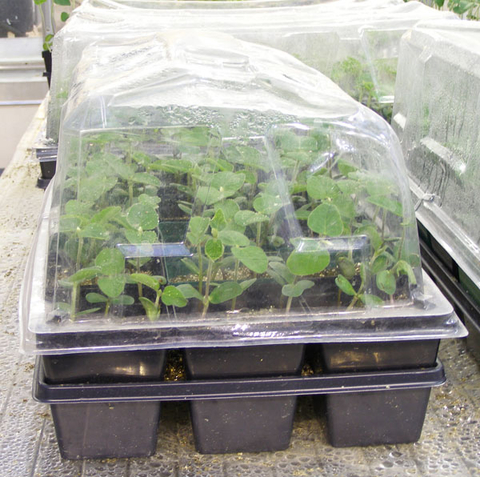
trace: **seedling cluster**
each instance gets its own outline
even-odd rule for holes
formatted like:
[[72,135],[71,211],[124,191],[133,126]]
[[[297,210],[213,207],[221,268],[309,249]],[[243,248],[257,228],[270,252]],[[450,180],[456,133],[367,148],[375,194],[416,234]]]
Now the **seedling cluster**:
[[[382,175],[363,170],[333,144],[328,127],[314,129],[295,126],[274,127],[270,138],[224,138],[211,127],[174,127],[125,133],[104,131],[86,136],[70,144],[73,152],[66,162],[58,234],[53,235],[52,245],[58,252],[48,266],[57,279],[56,310],[73,319],[89,314],[126,315],[127,308],[142,309],[150,321],[158,320],[162,312],[171,306],[193,310],[204,317],[209,311],[253,311],[257,294],[277,295],[272,304],[262,302],[262,309],[270,307],[286,312],[326,305],[318,301],[324,280],[336,283],[335,299],[330,305],[350,309],[361,306],[380,306],[397,300],[410,299],[410,289],[417,283],[413,269],[418,264],[418,256],[407,254],[405,246],[405,230],[415,224],[405,222],[397,184]],[[392,236],[392,230],[402,232]]]

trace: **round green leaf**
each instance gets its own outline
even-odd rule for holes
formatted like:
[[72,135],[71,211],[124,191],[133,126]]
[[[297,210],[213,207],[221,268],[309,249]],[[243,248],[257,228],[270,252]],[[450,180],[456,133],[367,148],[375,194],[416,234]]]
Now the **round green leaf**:
[[283,207],[283,203],[280,197],[268,194],[261,194],[254,199],[253,205],[254,209],[258,212],[265,215],[269,216],[275,213]]
[[103,303],[107,302],[108,299],[105,296],[98,293],[97,293],[91,292],[93,293],[88,293],[85,298],[86,298],[87,301],[92,304]]
[[347,278],[347,279],[351,279],[355,275],[356,271],[354,262],[350,259],[346,257],[340,257],[338,260],[338,265],[343,276]]
[[92,223],[87,225],[84,229],[78,232],[78,236],[84,238],[89,238],[101,240],[104,240],[108,238],[109,234],[106,228],[102,225],[98,223]]
[[97,256],[95,260],[95,265],[100,268],[101,273],[105,275],[114,275],[122,273],[125,267],[125,259],[123,254],[119,250],[115,248],[116,249],[103,249]]
[[223,211],[221,209],[217,209],[212,219],[211,220],[210,225],[212,229],[216,229],[220,231],[221,230],[225,228],[227,224]]
[[371,267],[371,271],[374,275],[382,271],[386,270],[389,264],[389,260],[387,256],[385,255],[381,255],[376,258]]
[[362,302],[367,306],[374,307],[378,306],[382,306],[384,302],[381,298],[375,295],[369,294],[361,294],[359,296]]
[[295,279],[295,275],[291,273],[286,265],[282,262],[274,262],[270,261],[269,266],[269,274],[281,285],[293,283]]
[[283,286],[282,291],[282,295],[289,297],[300,297],[306,289],[312,288],[314,286],[314,282],[309,280],[301,280],[295,284],[288,284]]
[[241,282],[240,281],[240,286],[241,286],[243,291],[244,291],[254,284],[257,280],[256,278],[252,278],[254,279],[245,280]]
[[378,288],[389,295],[393,295],[396,290],[396,280],[394,275],[391,271],[386,270],[379,272],[376,276],[376,283]]
[[379,233],[378,232],[374,227],[370,225],[360,227],[355,231],[355,235],[366,235],[370,240],[370,242],[372,246],[375,251],[379,249],[380,248],[382,244],[382,240]]
[[295,251],[291,253],[287,260],[287,267],[292,274],[299,276],[313,275],[322,271],[330,264],[330,256],[327,250],[319,250],[317,251],[301,252]]
[[337,162],[337,166],[338,168],[340,173],[346,177],[348,177],[348,173],[354,172],[358,170],[358,168],[349,162],[343,159],[341,159]]
[[250,246],[243,248],[232,248],[232,252],[235,257],[245,266],[251,270],[256,273],[263,273],[267,270],[268,264],[268,259],[264,251],[260,247],[254,246]]
[[249,225],[261,222],[266,222],[270,219],[265,215],[248,210],[241,210],[236,213],[234,217],[235,223],[245,227]]
[[198,289],[194,288],[191,284],[181,284],[176,287],[182,294],[187,300],[191,298],[195,298],[201,301],[203,301],[203,297],[198,290]]
[[367,198],[368,202],[378,206],[385,209],[390,212],[400,217],[403,217],[403,208],[401,203],[388,197],[382,196],[372,196]]
[[158,242],[157,234],[153,231],[147,231],[139,232],[136,230],[124,230],[125,236],[129,243],[134,244],[152,244]]
[[344,293],[351,296],[355,296],[356,292],[350,282],[342,275],[338,275],[335,280],[335,282],[339,289]]
[[196,199],[198,201],[202,204],[207,205],[212,205],[217,202],[225,198],[224,194],[218,190],[212,187],[201,186],[197,188]]
[[145,203],[146,203],[154,207],[155,207],[161,202],[161,198],[155,195],[149,195],[145,193],[138,196],[138,202]]
[[215,188],[224,193],[224,197],[231,195],[242,187],[245,181],[245,175],[241,173],[237,174],[232,172],[219,172],[214,175],[210,185]]
[[122,306],[133,305],[135,301],[133,297],[128,295],[121,295],[117,297],[112,299],[111,301],[113,305],[120,305]]
[[75,232],[80,228],[82,221],[82,219],[78,217],[72,216],[63,216],[60,218],[59,227],[59,231],[65,233],[70,233]]
[[232,299],[239,296],[243,293],[243,288],[239,283],[235,282],[226,282],[221,284],[212,291],[209,297],[209,301],[214,304],[219,304]]
[[210,260],[215,261],[222,257],[222,256],[224,252],[224,246],[221,240],[215,239],[209,239],[205,245],[205,253]]
[[333,199],[332,203],[336,206],[341,216],[347,219],[353,219],[356,215],[355,204],[351,197],[347,195],[339,195]]
[[237,246],[244,247],[250,245],[250,240],[244,234],[231,230],[222,230],[218,236],[225,245],[230,246]]
[[120,214],[121,210],[121,207],[117,206],[110,206],[112,207],[107,207],[101,210],[94,215],[91,220],[92,223],[105,223],[111,220]]
[[396,266],[397,274],[403,274],[407,275],[410,283],[412,284],[416,284],[416,278],[413,270],[410,264],[403,260],[401,260],[397,262]]
[[71,215],[75,215],[79,216],[84,215],[91,214],[91,209],[93,204],[89,202],[83,202],[76,200],[69,200],[65,205],[65,210],[66,214]]
[[98,279],[98,285],[101,291],[110,298],[115,298],[119,296],[123,293],[125,286],[125,277],[122,275],[116,275],[118,276],[103,277]]
[[149,173],[143,172],[141,173],[135,173],[132,178],[133,182],[143,184],[150,185],[156,187],[160,187],[162,184],[160,180],[155,176]]
[[317,233],[320,235],[332,237],[341,235],[344,227],[339,211],[334,205],[325,203],[315,208],[310,214],[308,218],[308,226],[312,231]]
[[154,278],[150,275],[149,275],[142,273],[133,273],[128,277],[136,283],[138,283],[146,286],[156,291],[158,291],[160,286],[159,281]]
[[232,220],[236,213],[240,210],[239,206],[234,200],[230,199],[227,199],[221,202],[222,203],[215,204],[214,209],[215,207],[215,211],[219,210],[223,210],[222,211],[226,220],[228,221]]
[[169,285],[164,290],[161,298],[163,303],[168,306],[184,307],[187,303],[187,300],[179,289],[173,286]]
[[200,236],[204,234],[206,231],[209,225],[209,219],[204,217],[192,217],[189,222],[189,231],[196,236]]
[[307,180],[307,193],[312,199],[319,200],[330,198],[336,195],[338,191],[334,180],[326,176],[318,175],[316,176],[310,176]]
[[157,212],[155,209],[155,207],[150,204],[146,203],[137,203],[130,207],[127,213],[127,221],[133,228],[137,229],[141,227],[144,230],[150,230],[154,229],[158,226],[159,220]]
[[74,274],[65,280],[68,282],[71,283],[81,283],[87,280],[89,280],[95,277],[99,274],[101,268],[97,267],[92,267],[90,268],[85,268],[78,271]]

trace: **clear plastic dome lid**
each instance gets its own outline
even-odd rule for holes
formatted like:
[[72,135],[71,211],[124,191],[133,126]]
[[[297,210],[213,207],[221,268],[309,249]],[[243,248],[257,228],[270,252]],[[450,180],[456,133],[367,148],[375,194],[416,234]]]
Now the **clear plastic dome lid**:
[[[88,71],[88,77],[79,77],[64,113],[57,171],[32,263],[32,292],[28,309],[28,332],[45,336],[74,333],[104,333],[109,346],[128,347],[133,343],[151,346],[177,339],[185,346],[196,340],[204,343],[226,328],[231,343],[242,339],[242,332],[268,342],[312,332],[312,322],[326,329],[334,323],[347,331],[376,318],[405,320],[409,315],[428,313],[426,305],[417,306],[423,291],[415,220],[403,161],[395,135],[385,120],[356,102],[325,77],[282,52],[222,35],[188,31],[160,34],[126,46],[98,45],[86,51],[79,71]],[[136,330],[119,344],[108,332]],[[122,74],[113,73],[116,62],[122,63]],[[74,345],[58,344],[62,349],[81,346],[77,340]],[[96,341],[90,334],[89,348]],[[262,332],[252,331],[260,323]]]
[[479,130],[480,61],[480,25],[476,22],[443,22],[421,23],[402,39],[397,86],[398,96],[395,103],[393,124],[401,139],[416,198],[419,202],[418,214],[420,219],[437,240],[444,246],[460,267],[478,287],[480,283],[480,227],[478,219],[479,198],[478,185],[480,174],[478,158],[480,153]]
[[[56,35],[53,51],[53,73],[47,132],[48,137],[58,139],[60,111],[68,95],[73,71],[80,59],[83,49],[94,42],[112,38],[118,42],[141,35],[172,29],[199,28],[226,32],[240,39],[270,46],[289,53],[330,77],[352,96],[388,118],[390,114],[393,98],[399,40],[402,34],[421,19],[455,17],[452,13],[436,11],[417,2],[384,2],[377,0],[339,0],[334,2],[322,2],[310,5],[269,8],[235,8],[183,9],[167,8],[169,4],[185,6],[185,2],[152,2],[152,8],[134,8],[118,3],[115,9],[99,8],[85,1],[62,31]],[[199,5],[217,5],[218,2],[201,2],[193,2]],[[229,5],[244,5],[244,2],[225,2]],[[166,8],[153,8],[158,3]]]

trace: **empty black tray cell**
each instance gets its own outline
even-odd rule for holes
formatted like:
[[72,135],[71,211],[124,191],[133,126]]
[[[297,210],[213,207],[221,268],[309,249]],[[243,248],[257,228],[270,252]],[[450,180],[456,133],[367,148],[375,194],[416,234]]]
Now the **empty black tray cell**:
[[296,405],[296,397],[262,397],[258,398],[247,398],[195,401],[191,401],[191,414],[197,452],[204,454],[219,454],[241,452],[253,452],[276,451],[286,449],[289,445],[291,436]]
[[345,372],[364,371],[406,369],[410,368],[431,367],[436,363],[439,340],[413,340],[411,341],[398,341],[363,343],[331,343],[319,345],[317,350],[315,369],[321,361],[326,372]]
[[[154,453],[157,440],[157,430],[160,413],[160,401],[144,403],[132,401],[130,402],[108,402],[68,404],[52,404],[51,409],[60,450],[62,457],[70,459],[91,458],[112,458],[148,456]],[[42,357],[44,376],[46,383],[63,385],[87,383],[95,384],[147,382],[163,380],[166,351],[154,351],[114,352],[100,353],[84,353]]]
[[381,445],[417,442],[420,437],[424,421],[431,388],[399,390],[328,395],[326,399],[326,404],[329,440],[332,446],[339,447]]
[[41,170],[41,178],[49,180],[53,178],[55,174],[56,170],[56,159],[45,159],[39,161]]
[[140,402],[119,402],[68,404],[59,404],[51,405],[51,409],[61,456],[66,459],[142,457],[151,455],[155,452],[157,440],[157,430],[160,413],[160,402]]
[[193,379],[210,379],[244,377],[262,377],[300,374],[303,364],[305,345],[281,345],[248,346],[234,347],[208,348],[199,348],[185,349],[184,352],[187,376]]
[[[296,396],[274,397],[208,400],[193,401],[190,406],[196,447],[199,452],[206,454],[215,454],[237,452],[254,452],[283,450],[289,445],[296,405]],[[279,376],[300,374],[303,363],[304,345],[271,345],[222,348],[201,348],[185,350],[186,372],[191,379],[208,379]]]
[[146,381],[158,381],[162,379],[165,363],[166,352],[161,350],[148,351],[106,352],[42,356],[45,378],[46,382],[53,384],[129,382]]

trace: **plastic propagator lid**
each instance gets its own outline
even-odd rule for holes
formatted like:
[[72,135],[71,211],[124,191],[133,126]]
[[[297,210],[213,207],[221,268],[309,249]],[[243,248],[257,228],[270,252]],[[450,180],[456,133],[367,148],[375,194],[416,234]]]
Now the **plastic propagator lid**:
[[27,272],[22,298],[24,349],[31,352],[51,353],[181,346],[213,346],[297,341],[341,341],[437,338],[464,333],[452,310],[429,282],[424,290],[420,264],[416,226],[406,174],[397,139],[385,120],[355,101],[324,76],[282,52],[220,34],[187,31],[165,33],[124,45],[98,45],[85,52],[77,80],[64,113],[57,170]]

